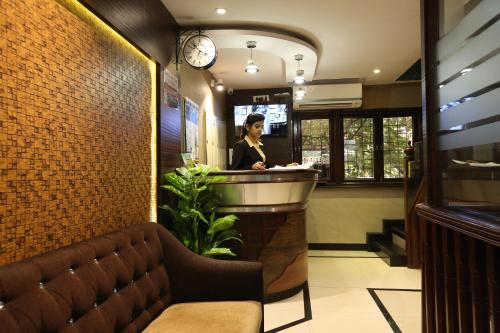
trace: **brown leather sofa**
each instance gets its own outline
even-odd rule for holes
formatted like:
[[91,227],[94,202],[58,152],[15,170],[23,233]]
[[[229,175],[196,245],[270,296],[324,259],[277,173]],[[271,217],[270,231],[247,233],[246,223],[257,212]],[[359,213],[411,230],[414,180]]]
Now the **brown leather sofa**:
[[262,332],[263,325],[262,304],[262,266],[258,263],[209,259],[196,255],[187,249],[169,232],[159,224],[149,223],[130,227],[12,264],[0,267],[0,333],[62,332],[96,333],[117,332],[166,332],[185,333]]

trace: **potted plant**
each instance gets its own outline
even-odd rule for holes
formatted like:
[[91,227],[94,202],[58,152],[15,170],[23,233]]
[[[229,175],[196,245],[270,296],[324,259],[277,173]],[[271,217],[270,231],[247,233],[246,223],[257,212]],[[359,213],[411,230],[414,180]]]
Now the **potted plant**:
[[236,256],[229,247],[223,247],[222,243],[232,240],[242,243],[239,233],[233,229],[234,222],[238,219],[235,215],[228,215],[220,217],[216,216],[217,201],[211,190],[209,184],[225,180],[225,176],[211,176],[210,171],[217,171],[206,165],[191,166],[178,168],[174,171],[164,174],[163,178],[165,185],[160,186],[175,195],[176,199],[174,205],[163,205],[159,207],[168,212],[171,218],[171,224],[168,226],[185,246],[194,252],[203,256],[212,257],[224,255],[229,256]]

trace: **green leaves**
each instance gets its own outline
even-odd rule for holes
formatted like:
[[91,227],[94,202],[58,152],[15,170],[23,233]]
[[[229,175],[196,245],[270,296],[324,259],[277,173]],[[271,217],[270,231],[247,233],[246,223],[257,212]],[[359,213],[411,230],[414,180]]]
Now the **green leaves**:
[[176,198],[175,204],[158,206],[163,209],[171,216],[169,227],[183,244],[194,252],[208,257],[223,256],[236,256],[229,247],[218,247],[223,243],[229,241],[243,243],[237,230],[232,229],[237,218],[234,214],[216,218],[215,212],[218,203],[216,197],[209,186],[210,184],[225,181],[226,176],[210,176],[210,172],[219,170],[206,165],[177,168],[174,172],[165,173],[162,178],[165,184],[162,188],[174,194]]
[[166,189],[175,194],[180,198],[184,200],[189,200],[189,197],[182,191],[171,185],[163,185],[160,187]]
[[229,215],[219,218],[212,223],[211,222],[208,231],[209,234],[214,234],[220,231],[226,230],[232,227],[234,223],[238,218],[234,215]]
[[228,248],[211,248],[203,252],[203,255],[208,257],[221,256],[219,255],[237,256]]

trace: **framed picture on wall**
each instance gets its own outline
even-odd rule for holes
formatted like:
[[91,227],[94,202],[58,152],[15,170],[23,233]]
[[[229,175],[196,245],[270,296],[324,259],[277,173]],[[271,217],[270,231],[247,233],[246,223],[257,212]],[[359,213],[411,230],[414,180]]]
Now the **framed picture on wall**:
[[191,153],[192,160],[196,162],[199,161],[200,157],[198,124],[199,122],[198,116],[199,106],[194,102],[188,98],[184,96],[184,117],[185,139],[185,151]]

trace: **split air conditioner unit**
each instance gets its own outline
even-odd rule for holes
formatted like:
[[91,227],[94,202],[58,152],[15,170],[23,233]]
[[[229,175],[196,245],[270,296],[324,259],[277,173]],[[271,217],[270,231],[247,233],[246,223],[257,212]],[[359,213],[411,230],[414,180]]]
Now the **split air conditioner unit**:
[[[362,104],[362,83],[350,83],[348,84],[331,84],[315,85],[295,86],[293,87],[294,97],[293,109],[297,111],[308,110],[342,109],[349,108],[360,108]],[[305,93],[304,97],[300,100],[296,99],[296,93],[299,89],[303,89]]]

